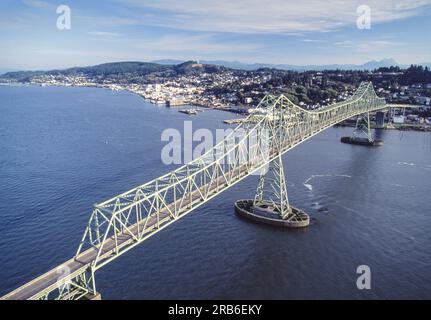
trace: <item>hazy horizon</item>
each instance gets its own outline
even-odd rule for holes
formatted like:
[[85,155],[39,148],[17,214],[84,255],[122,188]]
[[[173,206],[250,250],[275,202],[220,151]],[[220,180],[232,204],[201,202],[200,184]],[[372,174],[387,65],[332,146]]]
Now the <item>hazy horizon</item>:
[[[126,61],[128,60],[120,61],[108,61],[90,65],[79,65],[64,67],[57,68],[39,69],[0,69],[0,75],[5,74],[10,72],[31,71],[42,71],[42,72],[54,70],[62,70],[77,67],[90,67],[103,64],[116,63],[131,62],[135,62],[154,63],[163,64],[164,60],[168,61],[169,60],[173,61],[178,60],[178,63],[182,63],[188,61],[197,61],[195,60],[165,59],[155,59],[157,60],[145,61]],[[241,61],[213,60],[203,60],[200,62],[216,62],[235,63],[247,65],[254,65],[252,64],[261,65],[268,65],[276,67],[279,66],[288,66],[291,64],[273,64],[262,62],[246,63]],[[383,60],[390,60],[393,58],[385,58],[387,59],[378,60],[364,61],[364,63],[356,64],[333,64],[331,65],[344,66],[361,66],[371,62],[379,62]],[[332,66],[330,65],[291,65],[291,66],[300,68],[301,67],[311,67],[315,66],[319,67]],[[393,66],[397,66],[406,67],[412,64],[401,64],[396,61],[394,61],[398,64],[390,64]],[[421,62],[423,63],[413,64],[414,65],[430,65],[430,62]],[[310,68],[306,70],[311,70]]]

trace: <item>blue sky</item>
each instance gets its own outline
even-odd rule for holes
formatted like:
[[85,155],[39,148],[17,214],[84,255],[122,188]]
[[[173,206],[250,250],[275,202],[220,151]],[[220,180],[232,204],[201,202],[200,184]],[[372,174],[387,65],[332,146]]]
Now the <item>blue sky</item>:
[[[134,60],[145,61],[160,59],[196,59],[289,64],[301,65],[310,64],[359,64],[372,60],[392,58],[403,64],[431,62],[431,43],[428,38],[431,28],[431,0],[394,1],[390,0],[307,0],[303,1],[279,0],[215,0],[109,0],[101,1],[1,0],[0,5],[0,70],[47,69],[91,65],[105,62]],[[71,8],[71,30],[61,30],[57,28],[57,7],[63,3]],[[357,11],[359,5],[368,5],[371,10],[371,28],[361,30],[356,27]]]

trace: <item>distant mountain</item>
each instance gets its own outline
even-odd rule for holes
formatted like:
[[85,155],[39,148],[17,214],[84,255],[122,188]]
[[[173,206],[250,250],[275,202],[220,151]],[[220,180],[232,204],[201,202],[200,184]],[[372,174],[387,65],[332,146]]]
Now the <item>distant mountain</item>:
[[[199,63],[195,61],[185,61],[168,59],[149,62],[138,62],[134,61],[106,63],[94,66],[84,67],[77,67],[61,70],[39,71],[28,71],[8,72],[0,76],[2,78],[17,81],[25,82],[36,76],[45,75],[58,75],[71,76],[81,74],[91,77],[105,76],[143,76],[151,74],[168,75],[186,75],[204,73],[212,73],[228,69],[255,70],[266,68],[297,71],[305,71],[312,70],[316,71],[329,70],[372,70],[383,67],[398,66],[401,68],[407,68],[407,65],[400,65],[393,59],[385,59],[378,61],[370,61],[361,65],[347,64],[343,65],[339,64],[327,65],[308,65],[302,66],[282,64],[262,64],[260,63],[248,64],[236,61],[210,60],[204,60]],[[420,65],[431,67],[431,63],[424,63]]]
[[[341,64],[319,65],[301,65],[279,64],[253,63],[252,64],[244,63],[237,61],[213,60],[201,60],[200,62],[204,64],[224,66],[225,67],[233,69],[246,70],[250,71],[265,68],[269,68],[296,71],[312,71],[335,70],[339,69],[342,70],[372,70],[384,67],[397,66],[401,68],[407,68],[410,66],[400,64],[392,58],[369,61],[363,64]],[[185,61],[179,60],[171,60],[168,59],[164,60],[157,60],[151,62],[166,64],[178,64]],[[431,67],[431,63],[421,63],[421,65]]]
[[366,64],[361,65],[361,67],[366,69],[368,70],[372,70],[377,69],[382,67],[399,66],[401,65],[393,59],[392,58],[388,59],[384,59],[379,61],[374,60],[364,63]]
[[316,71],[341,69],[346,70],[373,70],[381,67],[398,66],[402,66],[393,59],[382,59],[384,60],[377,61],[373,60],[360,65],[352,64],[347,64],[317,65],[302,65],[276,64],[265,64],[259,63],[249,64],[243,63],[236,61],[222,61],[218,60],[214,61],[202,61],[202,63],[221,65],[227,67],[235,69],[252,70],[256,70],[262,68],[272,68],[285,70],[300,71],[307,71],[312,70]]

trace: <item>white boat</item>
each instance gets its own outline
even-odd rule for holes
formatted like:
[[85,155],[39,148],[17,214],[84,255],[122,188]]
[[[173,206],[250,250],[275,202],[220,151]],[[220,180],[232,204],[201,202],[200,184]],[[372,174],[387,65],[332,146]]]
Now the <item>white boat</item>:
[[195,109],[183,109],[179,110],[179,112],[184,113],[190,115],[197,115],[198,111]]

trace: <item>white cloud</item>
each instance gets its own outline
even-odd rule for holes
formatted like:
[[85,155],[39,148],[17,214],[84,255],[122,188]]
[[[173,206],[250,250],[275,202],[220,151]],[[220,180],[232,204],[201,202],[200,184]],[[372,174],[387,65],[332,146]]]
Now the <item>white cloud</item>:
[[[272,0],[268,1],[254,0],[202,0],[198,1],[192,0],[161,0],[157,1],[151,0],[116,0],[143,10],[147,15],[150,10],[158,12],[157,19],[148,18],[144,23],[196,31],[251,33],[289,33],[308,32],[331,31],[347,25],[355,26],[358,17],[356,11],[357,7],[364,4],[364,0],[332,0],[323,2],[319,0],[306,0],[302,1],[290,0]],[[411,0],[400,3],[390,0],[368,0],[366,4],[370,6],[372,23],[382,23],[410,17],[421,13],[424,7],[431,5],[431,0]]]
[[44,1],[38,0],[23,0],[23,3],[27,5],[28,6],[36,8],[43,8],[45,9],[50,7],[50,4]]
[[122,35],[121,33],[108,32],[100,31],[91,31],[93,32],[88,32],[88,34],[96,36],[105,37],[118,37]]
[[141,25],[142,21],[138,19],[131,18],[125,17],[119,16],[121,17],[109,16],[92,16],[86,15],[84,10],[74,10],[75,18],[79,24],[86,26],[90,26],[96,28],[105,28],[124,27],[137,25]]
[[262,48],[258,45],[252,44],[239,44],[235,42],[231,42],[227,41],[219,42],[208,35],[195,35],[191,36],[181,35],[170,35],[168,36],[162,36],[156,39],[142,39],[136,46],[141,49],[145,49],[151,52],[161,52],[177,54],[192,54],[196,55],[213,54],[230,52],[253,51]]
[[351,48],[355,49],[355,51],[363,53],[368,52],[377,52],[390,48],[400,45],[398,42],[387,40],[377,40],[359,41],[345,40],[347,41],[343,41],[335,42],[334,45],[341,48]]
[[312,39],[301,39],[302,42],[317,43],[323,43],[328,42],[324,40]]

